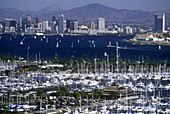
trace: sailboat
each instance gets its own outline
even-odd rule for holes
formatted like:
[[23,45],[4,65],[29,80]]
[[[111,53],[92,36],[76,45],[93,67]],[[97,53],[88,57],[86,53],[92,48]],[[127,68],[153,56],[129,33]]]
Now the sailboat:
[[108,43],[107,47],[115,47],[113,46],[112,46],[111,41],[109,41],[109,45]]
[[59,43],[57,41],[56,47],[59,48]]
[[74,46],[74,43],[72,42],[71,48],[75,47]]
[[95,47],[95,44],[93,44],[93,47]]
[[46,40],[46,43],[48,43],[48,37]]
[[45,34],[43,37],[44,38],[46,38]]
[[60,37],[64,37],[64,35],[62,33],[58,35],[62,36]]
[[23,41],[21,39],[20,45],[23,45]]
[[89,42],[90,47],[92,47],[91,42],[91,40],[87,41]]
[[159,50],[161,50],[161,46],[159,44]]
[[127,46],[125,46],[125,49],[127,49]]

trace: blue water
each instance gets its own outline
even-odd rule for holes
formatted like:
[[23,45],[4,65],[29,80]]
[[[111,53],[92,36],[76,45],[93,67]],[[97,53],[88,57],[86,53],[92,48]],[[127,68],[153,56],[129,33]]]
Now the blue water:
[[[59,55],[59,59],[67,59],[67,55],[74,55],[75,58],[82,57],[83,54],[88,54],[90,58],[100,57],[104,56],[104,51],[105,53],[106,51],[109,56],[112,54],[116,55],[116,47],[108,48],[107,46],[111,41],[113,46],[115,46],[117,41],[118,42],[120,47],[119,52],[120,58],[125,59],[125,58],[130,59],[135,59],[135,55],[137,61],[138,57],[142,55],[145,60],[145,56],[148,56],[153,62],[153,60],[157,61],[162,60],[168,60],[170,56],[170,46],[161,46],[161,50],[158,49],[158,45],[143,45],[137,44],[133,45],[132,43],[128,42],[124,42],[123,39],[132,38],[134,37],[132,36],[119,36],[115,35],[101,36],[63,36],[65,37],[57,36],[46,36],[46,38],[43,38],[43,36],[37,36],[34,40],[34,36],[28,35],[23,36],[19,35],[15,36],[16,35],[1,35],[0,44],[0,53],[11,53],[11,55],[15,55],[23,57],[26,59],[27,57],[28,52],[29,52],[29,56],[33,56],[34,57],[40,53],[40,57],[46,59],[50,59],[56,55],[56,54]],[[59,48],[56,47],[58,41],[59,45]],[[23,41],[23,45],[20,44],[21,40]],[[126,50],[125,48],[126,45]]]

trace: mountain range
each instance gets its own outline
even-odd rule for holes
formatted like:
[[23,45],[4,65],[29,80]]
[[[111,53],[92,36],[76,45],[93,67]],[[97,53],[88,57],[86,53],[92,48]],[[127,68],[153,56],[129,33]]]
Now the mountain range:
[[106,21],[112,21],[129,22],[127,21],[134,22],[153,22],[154,20],[154,14],[159,12],[162,13],[162,12],[166,13],[166,22],[169,23],[170,23],[170,10],[160,11],[153,12],[140,10],[136,10],[120,9],[116,9],[112,8],[96,3],[92,4],[89,4],[85,6],[81,7],[74,8],[69,10],[65,10],[62,8],[56,5],[54,5],[35,11],[23,11],[18,9],[10,8],[0,8],[0,20],[4,19],[5,18],[12,18],[18,20],[24,16],[25,16],[28,14],[32,15],[34,19],[34,17],[39,17],[43,19],[44,20],[49,20],[49,22],[52,18],[52,16],[54,16],[59,17],[57,16],[61,13],[64,14],[65,18],[68,19],[74,19],[80,21],[78,22],[89,21],[96,21],[98,17],[99,18],[101,17],[106,19]]

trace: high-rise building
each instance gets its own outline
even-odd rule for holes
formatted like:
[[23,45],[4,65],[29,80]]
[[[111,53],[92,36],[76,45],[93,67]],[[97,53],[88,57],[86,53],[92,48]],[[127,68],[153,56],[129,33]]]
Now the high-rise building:
[[78,30],[78,21],[76,20],[70,20],[70,30]]
[[165,31],[165,14],[164,13],[162,14],[155,14],[155,32],[162,33],[166,32]]
[[17,22],[15,20],[11,20],[13,21],[10,21],[10,27],[12,27],[16,28]]
[[95,23],[93,22],[90,23],[90,28],[91,30],[95,30]]
[[[34,26],[36,26],[39,24],[37,23],[42,23],[42,19],[40,18],[34,18]],[[36,28],[37,28],[38,27],[36,27]]]
[[48,29],[48,21],[43,21],[42,24],[42,32],[46,32]]
[[64,33],[64,15],[62,14],[60,14],[58,20],[58,27],[59,33]]
[[27,23],[27,18],[22,18],[22,25],[21,29],[22,27],[22,32],[25,32]]
[[27,27],[30,27],[32,23],[32,20],[31,15],[27,15]]
[[51,29],[54,31],[55,30],[56,18],[54,15],[52,18]]
[[11,21],[14,21],[14,19],[12,19],[6,18],[5,21],[5,27],[10,27],[11,25]]
[[103,18],[98,18],[97,20],[97,24],[98,30],[105,30],[105,19]]

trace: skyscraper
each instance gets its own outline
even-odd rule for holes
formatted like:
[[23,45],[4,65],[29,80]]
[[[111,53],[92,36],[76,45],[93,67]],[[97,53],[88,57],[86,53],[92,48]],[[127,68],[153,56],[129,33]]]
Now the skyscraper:
[[164,13],[162,14],[155,14],[155,32],[162,33],[166,32],[165,31],[165,14]]
[[97,20],[97,24],[98,30],[105,30],[105,19],[103,18],[98,18]]
[[51,29],[54,31],[55,30],[56,18],[57,17],[53,16],[52,17]]
[[27,15],[27,27],[30,27],[32,23],[32,20],[31,15]]
[[60,14],[58,20],[58,27],[59,33],[64,33],[64,15],[62,14]]
[[22,25],[21,29],[22,27],[22,32],[25,32],[27,23],[27,18],[22,18]]
[[48,21],[43,21],[42,26],[42,32],[46,32],[47,29],[48,31]]

